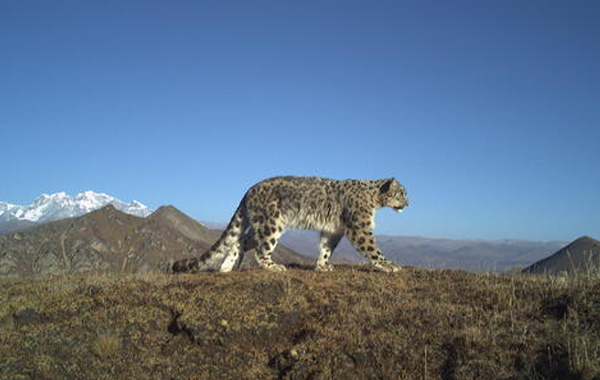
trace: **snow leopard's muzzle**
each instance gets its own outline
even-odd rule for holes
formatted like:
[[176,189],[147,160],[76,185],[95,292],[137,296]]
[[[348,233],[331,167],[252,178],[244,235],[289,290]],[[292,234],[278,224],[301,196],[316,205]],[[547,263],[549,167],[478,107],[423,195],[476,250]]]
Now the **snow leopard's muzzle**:
[[402,205],[392,207],[395,211],[399,213],[403,212],[406,207],[408,207],[409,203],[409,200],[406,198],[405,197],[403,204],[400,204]]

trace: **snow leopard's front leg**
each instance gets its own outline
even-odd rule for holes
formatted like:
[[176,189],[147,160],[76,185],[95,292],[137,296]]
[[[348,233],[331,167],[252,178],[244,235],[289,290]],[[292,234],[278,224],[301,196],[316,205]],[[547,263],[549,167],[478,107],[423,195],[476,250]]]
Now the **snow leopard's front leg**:
[[355,228],[347,227],[346,235],[357,250],[364,256],[371,261],[371,262],[377,270],[385,272],[395,272],[400,270],[401,266],[391,262],[385,258],[382,251],[378,247],[374,237],[372,229],[368,225],[365,227]]

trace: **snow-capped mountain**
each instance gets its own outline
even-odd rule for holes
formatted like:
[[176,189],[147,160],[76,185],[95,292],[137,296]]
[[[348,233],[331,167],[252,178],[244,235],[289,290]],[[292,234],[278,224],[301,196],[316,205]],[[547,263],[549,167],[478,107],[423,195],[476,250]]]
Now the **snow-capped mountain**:
[[49,195],[43,194],[37,198],[34,202],[28,205],[16,205],[3,202],[0,202],[0,222],[25,221],[40,223],[79,216],[111,204],[117,209],[129,214],[141,217],[146,217],[152,212],[148,207],[135,200],[128,204],[107,194],[86,191],[73,196],[68,196],[65,192],[61,192]]

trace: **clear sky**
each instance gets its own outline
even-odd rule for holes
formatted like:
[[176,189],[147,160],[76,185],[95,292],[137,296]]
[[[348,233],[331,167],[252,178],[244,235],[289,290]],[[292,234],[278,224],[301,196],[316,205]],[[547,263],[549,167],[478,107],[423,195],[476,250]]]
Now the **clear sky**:
[[462,238],[521,238],[541,240],[569,240],[585,234],[600,238],[600,0],[401,1],[249,1],[50,1],[0,0],[0,200],[27,204],[42,192],[100,190],[126,201],[137,199],[154,208],[170,203],[199,220],[227,221],[247,188],[259,180],[276,175],[314,175],[340,179],[371,179],[395,176],[408,190],[412,205],[400,216],[389,210],[378,212],[376,233]]

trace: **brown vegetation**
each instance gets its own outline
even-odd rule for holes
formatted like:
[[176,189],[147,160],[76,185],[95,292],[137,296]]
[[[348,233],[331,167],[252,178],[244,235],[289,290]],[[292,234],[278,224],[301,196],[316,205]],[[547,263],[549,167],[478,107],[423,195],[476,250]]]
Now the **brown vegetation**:
[[120,346],[120,341],[119,337],[115,335],[110,332],[105,332],[100,334],[92,344],[91,347],[91,351],[98,357],[102,359],[110,358],[112,356],[119,350]]
[[565,278],[530,276],[506,276],[408,268],[397,274],[378,273],[355,267],[345,267],[330,273],[296,270],[280,273],[252,270],[226,274],[204,273],[195,275],[127,274],[58,277],[42,280],[0,279],[0,379],[106,379],[121,378],[144,379],[355,379],[597,379],[600,375],[600,279],[591,277]]

